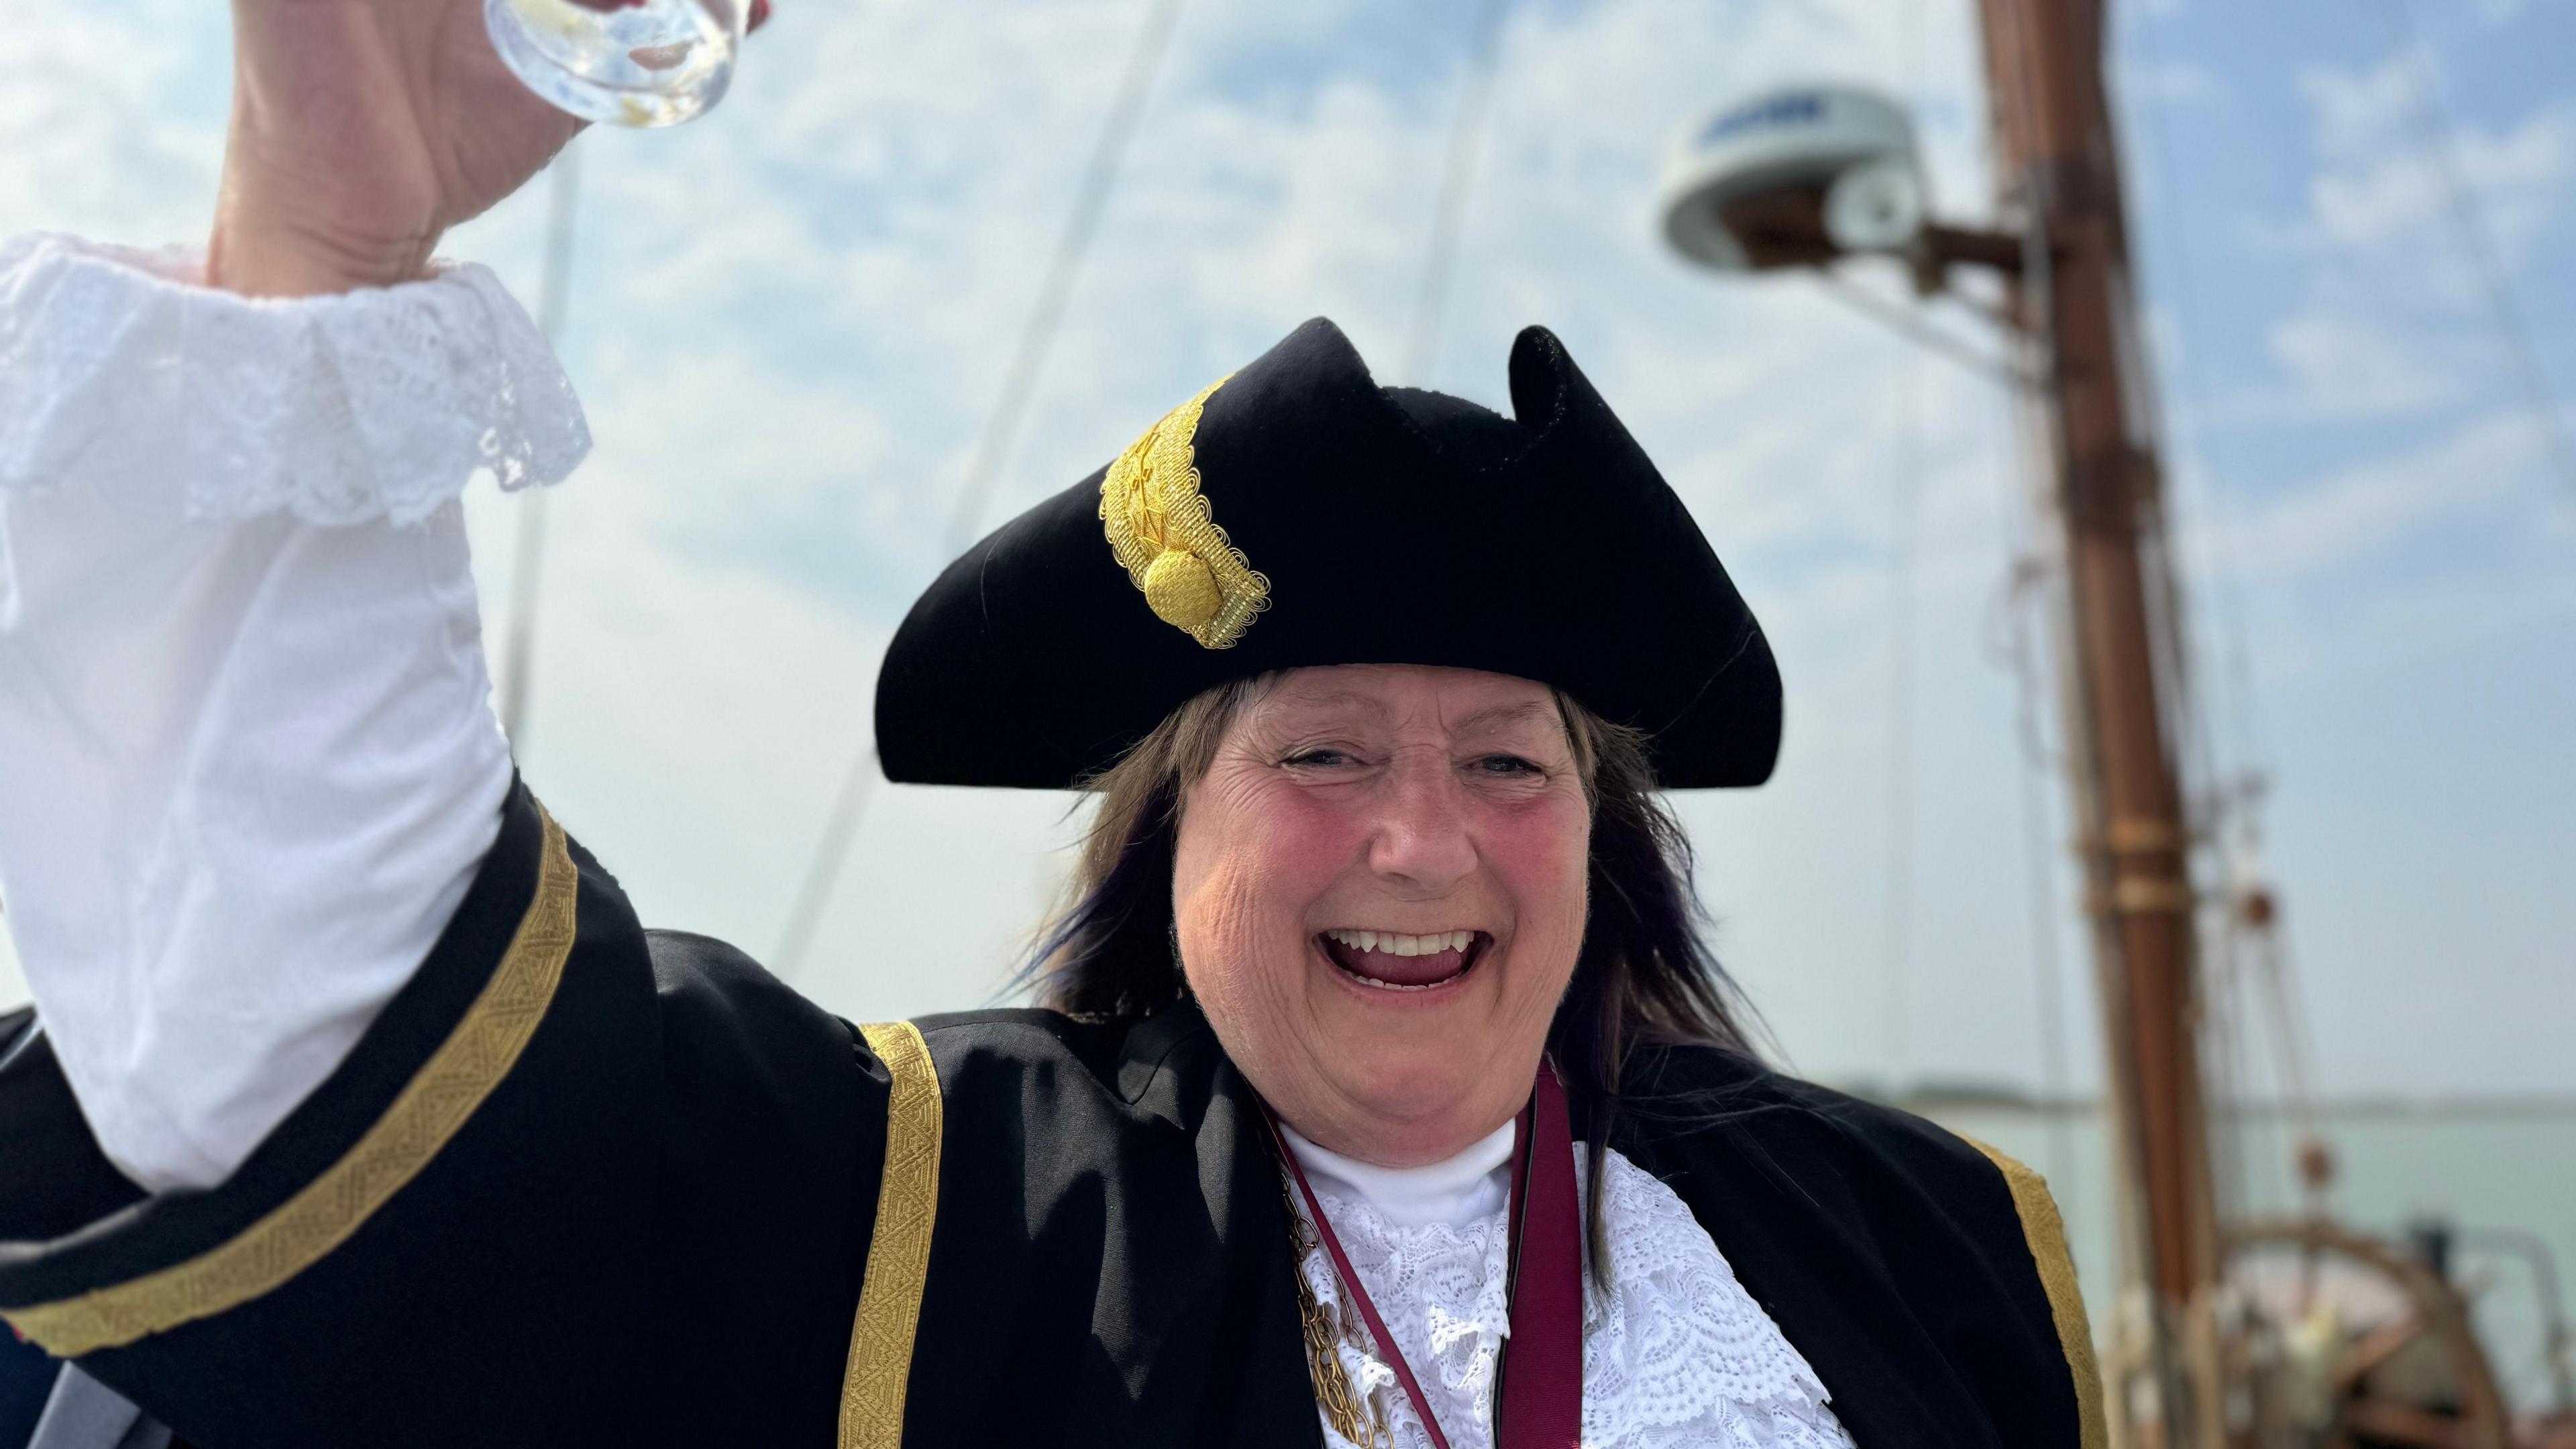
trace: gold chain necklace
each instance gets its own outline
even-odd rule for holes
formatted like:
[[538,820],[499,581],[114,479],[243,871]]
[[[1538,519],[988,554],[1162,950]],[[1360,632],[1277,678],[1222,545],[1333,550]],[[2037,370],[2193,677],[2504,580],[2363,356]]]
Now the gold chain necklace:
[[1337,1349],[1345,1334],[1356,1334],[1356,1325],[1350,1322],[1347,1304],[1339,1320],[1320,1303],[1302,1265],[1319,1246],[1281,1171],[1280,1186],[1292,1249],[1292,1266],[1309,1369],[1316,1400],[1326,1420],[1344,1440],[1367,1449],[1392,1449],[1392,1434],[1377,1396],[1360,1396],[1341,1364]]

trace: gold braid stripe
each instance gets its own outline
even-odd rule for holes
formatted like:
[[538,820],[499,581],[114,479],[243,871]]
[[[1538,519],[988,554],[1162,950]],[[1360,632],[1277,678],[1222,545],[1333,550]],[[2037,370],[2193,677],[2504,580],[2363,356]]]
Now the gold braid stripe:
[[2079,1412],[2081,1449],[2107,1449],[2109,1438],[2102,1381],[2088,1320],[2058,1210],[2042,1177],[2022,1163],[1974,1138],[1966,1138],[1999,1169],[2009,1187],[2026,1241],[2051,1308],[2053,1320],[2073,1382]]
[[891,1080],[886,1145],[876,1218],[847,1357],[838,1436],[839,1449],[897,1449],[903,1437],[905,1399],[936,1216],[944,1112],[937,1072],[919,1030],[907,1021],[862,1026],[864,1038],[887,1067]]
[[562,829],[541,811],[543,842],[535,895],[493,974],[442,1044],[350,1151],[288,1199],[228,1242],[178,1265],[64,1300],[7,1311],[5,1318],[22,1334],[56,1357],[73,1358],[127,1344],[249,1303],[280,1287],[339,1247],[429,1163],[512,1069],[554,998],[575,937],[577,876]]
[[1211,650],[1231,647],[1269,602],[1269,582],[1215,523],[1195,465],[1194,438],[1206,401],[1226,381],[1222,378],[1157,422],[1109,467],[1101,483],[1099,513],[1114,556],[1145,596],[1154,613]]

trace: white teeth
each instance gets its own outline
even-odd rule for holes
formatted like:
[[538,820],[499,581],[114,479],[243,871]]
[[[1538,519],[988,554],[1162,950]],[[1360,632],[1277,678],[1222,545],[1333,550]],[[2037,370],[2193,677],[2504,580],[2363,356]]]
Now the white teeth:
[[1335,929],[1325,933],[1329,938],[1362,951],[1404,956],[1434,954],[1444,951],[1466,951],[1473,943],[1476,933],[1470,930],[1447,931],[1416,936],[1370,930]]
[[[1479,933],[1472,930],[1439,932],[1416,936],[1370,930],[1332,929],[1323,933],[1327,939],[1361,951],[1401,956],[1427,955],[1452,950],[1464,952],[1472,947]],[[1439,981],[1409,984],[1380,980],[1345,965],[1344,974],[1368,986],[1387,991],[1423,991],[1459,979],[1454,975]]]

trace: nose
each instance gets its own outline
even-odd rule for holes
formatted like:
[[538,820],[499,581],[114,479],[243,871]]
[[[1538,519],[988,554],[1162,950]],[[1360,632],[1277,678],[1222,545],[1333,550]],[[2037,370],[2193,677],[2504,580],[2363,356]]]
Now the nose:
[[1408,756],[1397,759],[1382,800],[1369,847],[1370,869],[1407,894],[1430,898],[1447,893],[1475,869],[1476,851],[1471,834],[1466,789],[1444,758]]

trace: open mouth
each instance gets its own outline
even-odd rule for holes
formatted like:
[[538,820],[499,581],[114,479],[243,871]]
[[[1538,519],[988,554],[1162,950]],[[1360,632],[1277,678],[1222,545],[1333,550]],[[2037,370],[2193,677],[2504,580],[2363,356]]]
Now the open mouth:
[[1346,976],[1365,986],[1395,992],[1426,991],[1464,978],[1481,959],[1493,940],[1487,933],[1464,929],[1419,935],[1352,929],[1335,929],[1320,933],[1315,939],[1326,958]]

